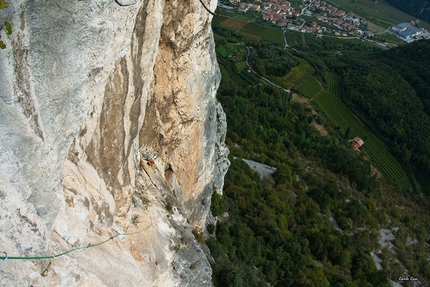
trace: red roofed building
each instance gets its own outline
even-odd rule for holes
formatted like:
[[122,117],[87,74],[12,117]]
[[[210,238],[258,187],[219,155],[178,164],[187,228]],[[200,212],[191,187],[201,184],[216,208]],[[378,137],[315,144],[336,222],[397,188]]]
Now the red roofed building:
[[348,141],[351,142],[352,146],[354,149],[359,151],[359,149],[364,143],[364,142],[361,138],[357,137],[356,137],[353,139]]

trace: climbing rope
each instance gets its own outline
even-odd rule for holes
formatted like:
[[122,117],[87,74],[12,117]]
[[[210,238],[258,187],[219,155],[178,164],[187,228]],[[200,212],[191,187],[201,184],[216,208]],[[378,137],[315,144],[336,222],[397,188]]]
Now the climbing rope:
[[42,272],[42,277],[46,270],[46,274],[48,273],[50,265],[52,264],[52,259],[63,256],[70,253],[74,252],[74,251],[87,249],[101,245],[111,240],[112,240],[118,236],[125,236],[137,234],[142,232],[146,230],[152,226],[152,221],[151,224],[147,227],[146,228],[136,232],[130,233],[119,233],[101,242],[94,244],[90,244],[87,246],[74,248],[65,252],[54,255],[38,256],[8,256],[7,252],[1,251],[0,252],[5,254],[4,256],[0,256],[0,260],[36,260],[51,259],[51,262],[49,263],[47,268]]
[[208,12],[212,15],[216,17],[218,17],[220,15],[220,11],[219,11],[216,13],[213,12],[208,8],[207,7],[203,2],[202,0],[199,0],[200,2],[207,12]]

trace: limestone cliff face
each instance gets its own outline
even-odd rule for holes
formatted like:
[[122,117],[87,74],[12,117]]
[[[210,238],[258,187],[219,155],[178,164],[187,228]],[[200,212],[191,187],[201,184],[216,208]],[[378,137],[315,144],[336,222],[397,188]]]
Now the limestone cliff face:
[[[191,230],[204,231],[212,192],[221,190],[224,176],[229,164],[224,139],[226,127],[225,116],[214,96],[220,80],[210,26],[211,17],[197,0],[83,1],[32,1],[19,0],[0,11],[0,23],[11,21],[14,33],[10,36],[0,31],[7,48],[0,51],[0,225],[0,250],[11,256],[35,256],[52,255],[98,243],[122,233],[101,245],[73,252],[54,259],[45,278],[39,274],[48,266],[48,260],[0,261],[0,285],[8,286],[211,286],[211,269],[202,247],[195,238]],[[142,154],[156,156],[155,173],[142,158]],[[214,10],[216,1],[206,3]]]

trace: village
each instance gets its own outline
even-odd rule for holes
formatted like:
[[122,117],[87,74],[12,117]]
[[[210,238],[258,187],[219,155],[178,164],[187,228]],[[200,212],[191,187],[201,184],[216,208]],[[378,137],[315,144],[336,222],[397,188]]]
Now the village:
[[[346,12],[326,3],[322,1],[314,1],[309,3],[308,6],[299,11],[292,7],[290,2],[281,0],[270,0],[269,2],[265,2],[260,5],[253,3],[240,3],[238,10],[242,12],[253,11],[257,11],[261,13],[263,19],[279,26],[302,32],[321,34],[333,34],[339,36],[348,36],[348,34],[360,35],[364,34],[365,28],[367,21],[351,13],[347,14]],[[315,19],[326,25],[320,25],[315,22],[309,22],[299,17],[302,15],[316,14]]]
[[[300,10],[293,7],[290,2],[281,0],[271,0],[262,3],[258,0],[254,3],[240,3],[237,8],[240,12],[255,11],[260,13],[263,19],[281,27],[300,32],[317,34],[317,36],[330,35],[341,37],[356,37],[373,38],[375,34],[367,29],[367,20],[353,13],[348,13],[323,1],[310,1],[305,7]],[[403,23],[394,27],[390,27],[386,32],[393,34],[404,41],[409,42],[423,38],[430,38],[430,34],[423,29],[419,29],[414,26],[415,22],[411,21],[411,23]],[[409,33],[405,33],[403,27],[407,27]],[[308,21],[311,17],[315,19],[314,21]],[[396,29],[399,25],[403,28]]]

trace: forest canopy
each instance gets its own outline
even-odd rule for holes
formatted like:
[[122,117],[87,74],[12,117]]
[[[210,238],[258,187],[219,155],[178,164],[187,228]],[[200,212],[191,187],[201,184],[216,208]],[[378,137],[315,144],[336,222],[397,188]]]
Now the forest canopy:
[[[422,40],[415,43],[389,50],[367,55],[354,55],[337,57],[337,61],[327,61],[327,65],[340,77],[342,83],[344,100],[360,114],[375,128],[385,137],[391,141],[393,149],[398,158],[406,164],[411,163],[416,167],[428,178],[430,174],[430,60],[430,40]],[[422,183],[422,188],[426,188],[426,184]]]

